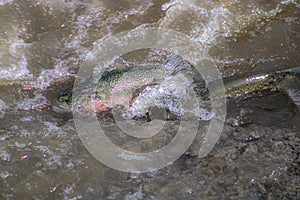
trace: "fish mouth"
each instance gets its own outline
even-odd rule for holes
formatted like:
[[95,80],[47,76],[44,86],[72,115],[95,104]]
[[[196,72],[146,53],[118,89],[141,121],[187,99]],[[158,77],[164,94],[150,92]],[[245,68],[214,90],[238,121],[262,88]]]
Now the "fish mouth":
[[68,114],[72,113],[72,110],[67,108],[62,107],[58,105],[52,105],[52,110],[57,113],[62,114]]

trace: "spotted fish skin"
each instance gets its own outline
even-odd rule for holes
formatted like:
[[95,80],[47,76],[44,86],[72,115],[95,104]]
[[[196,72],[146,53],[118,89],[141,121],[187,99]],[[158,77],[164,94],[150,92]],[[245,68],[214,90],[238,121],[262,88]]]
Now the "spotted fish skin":
[[[160,84],[164,79],[166,77],[183,70],[191,70],[191,66],[185,62],[181,56],[177,55],[169,56],[161,65],[141,65],[124,69],[118,69],[104,72],[96,85],[88,81],[81,86],[85,89],[81,89],[90,91],[86,93],[82,93],[79,98],[76,99],[76,103],[84,106],[93,101],[96,111],[99,112],[106,110],[120,104],[124,106],[129,106],[130,102],[136,93],[141,92],[146,86]],[[72,96],[72,90],[68,90],[59,97],[57,98],[52,107],[55,112],[71,112]]]
[[[239,75],[223,78],[224,87],[226,96],[230,97],[231,96],[238,96],[256,91],[261,91],[271,89],[275,85],[282,81],[287,74],[296,74],[300,73],[300,67],[293,67],[285,69],[268,72],[255,72],[251,73],[251,72]],[[221,85],[216,82],[212,82],[210,86],[212,89],[212,91],[209,91],[209,95],[207,92],[206,96],[211,95],[215,96],[216,95],[223,95]]]
[[[170,57],[161,65],[148,65],[140,66],[124,69],[120,69],[104,72],[99,80],[97,85],[93,85],[92,89],[88,87],[93,95],[89,94],[83,94],[76,102],[81,105],[85,105],[89,102],[93,101],[95,107],[97,112],[101,112],[119,104],[126,106],[130,105],[130,102],[134,96],[134,93],[138,94],[140,92],[147,86],[158,84],[160,84],[164,78],[182,70],[191,70],[191,66],[187,64],[183,61],[182,57],[176,55]],[[233,96],[269,89],[271,88],[272,83],[277,83],[281,81],[286,74],[300,73],[300,67],[293,67],[282,70],[269,72],[262,72],[248,73],[222,79],[224,85],[226,96]],[[61,113],[71,112],[72,96],[72,90],[68,90],[56,100],[53,106],[54,111]],[[217,87],[221,84],[210,82],[210,87],[212,90],[203,95],[208,96],[222,95],[222,88],[214,87],[214,83]]]

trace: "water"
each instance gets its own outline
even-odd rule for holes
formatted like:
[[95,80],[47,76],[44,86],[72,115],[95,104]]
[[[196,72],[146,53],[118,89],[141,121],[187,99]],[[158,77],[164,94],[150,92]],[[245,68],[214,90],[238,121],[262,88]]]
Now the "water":
[[[201,159],[197,157],[203,136],[201,132],[209,127],[207,121],[202,121],[195,140],[185,155],[168,167],[155,172],[140,174],[134,174],[119,172],[103,165],[90,154],[83,145],[77,133],[72,118],[51,112],[51,102],[64,90],[72,86],[77,72],[83,61],[94,53],[96,44],[109,36],[141,26],[147,26],[171,28],[190,36],[194,42],[199,42],[211,56],[224,77],[251,71],[269,71],[300,66],[300,32],[299,25],[300,7],[298,2],[293,0],[259,1],[250,1],[244,2],[229,0],[224,1],[138,0],[113,1],[109,0],[74,0],[70,1],[30,0],[21,1],[13,0],[0,0],[0,191],[2,199],[196,199],[213,199],[217,198],[248,199],[284,198],[299,199],[299,134],[300,126],[298,75],[284,81],[278,90],[264,91],[228,99],[228,115],[221,138],[209,156]],[[122,133],[111,121],[111,116],[104,116],[107,120],[103,126],[111,133],[111,139],[121,147],[138,152],[152,150],[162,147],[171,141],[178,128],[176,119],[170,120],[164,129],[153,138],[136,141]],[[100,70],[129,67],[150,62],[157,64],[162,62],[169,52],[159,49],[132,52],[115,59],[115,64],[108,66],[100,66]],[[154,90],[150,89],[150,93],[141,93],[141,103],[132,108],[138,113],[138,109],[145,106],[151,107],[154,100],[148,97]],[[158,101],[156,105],[167,108],[173,101]],[[156,91],[170,92],[167,86],[171,82],[166,82]],[[202,116],[210,117],[204,110]]]

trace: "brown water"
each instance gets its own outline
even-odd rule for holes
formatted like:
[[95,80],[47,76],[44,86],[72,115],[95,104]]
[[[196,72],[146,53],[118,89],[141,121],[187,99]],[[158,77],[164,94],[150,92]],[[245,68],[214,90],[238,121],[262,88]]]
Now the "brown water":
[[[299,157],[300,127],[298,76],[293,77],[292,81],[283,82],[280,90],[258,92],[254,94],[243,94],[237,98],[230,98],[228,102],[228,115],[221,138],[213,150],[207,157],[199,159],[197,155],[201,141],[201,131],[207,127],[207,123],[201,123],[196,139],[188,151],[171,165],[158,171],[142,174],[133,174],[116,171],[102,164],[87,151],[79,138],[72,118],[54,113],[51,109],[51,102],[60,92],[72,85],[76,73],[84,60],[102,38],[143,25],[171,28],[188,35],[196,42],[201,42],[210,54],[217,66],[225,77],[251,71],[269,71],[286,68],[300,66],[300,18],[300,4],[293,0],[277,1],[236,1],[232,0],[220,1],[189,1],[127,0],[121,1],[113,0],[73,0],[67,1],[33,0],[27,1],[1,0],[0,5],[0,187],[1,199],[230,199],[299,199],[300,191]],[[140,63],[161,61],[163,52],[155,50],[134,54],[128,54],[118,61],[117,68]],[[160,147],[169,142],[179,126],[176,121],[171,121],[162,134],[143,143],[153,148]],[[115,142],[125,148],[142,151],[134,146],[134,142],[125,140],[115,138]],[[104,125],[112,134],[113,138],[122,135],[109,121]]]

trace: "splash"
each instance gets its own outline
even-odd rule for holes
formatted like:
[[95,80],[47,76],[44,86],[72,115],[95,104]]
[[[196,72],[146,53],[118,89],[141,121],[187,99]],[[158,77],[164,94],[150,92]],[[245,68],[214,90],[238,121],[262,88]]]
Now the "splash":
[[[174,29],[189,35],[197,42],[199,42],[206,46],[208,49],[216,45],[220,45],[220,38],[223,46],[224,44],[221,37],[226,38],[231,38],[235,41],[238,36],[247,34],[253,36],[267,23],[281,13],[284,5],[291,4],[299,8],[299,3],[293,0],[287,0],[276,3],[275,2],[266,6],[260,4],[256,1],[250,1],[247,6],[243,5],[236,1],[225,1],[219,2],[187,0],[171,0],[163,5],[161,9],[166,12],[166,16],[159,21],[160,26]],[[188,22],[184,19],[189,19]]]
[[144,116],[148,111],[150,107],[157,107],[167,109],[173,113],[178,116],[182,116],[187,113],[190,113],[194,115],[203,120],[209,120],[213,117],[213,113],[212,113],[207,109],[203,106],[205,105],[198,101],[200,108],[199,110],[198,105],[190,105],[186,107],[183,107],[184,104],[189,104],[190,100],[196,98],[192,95],[193,93],[193,87],[191,81],[187,78],[181,74],[177,74],[173,76],[166,77],[164,81],[159,85],[151,86],[147,86],[143,91],[134,101],[132,105],[127,109],[123,115],[124,118],[131,118],[135,117]]

